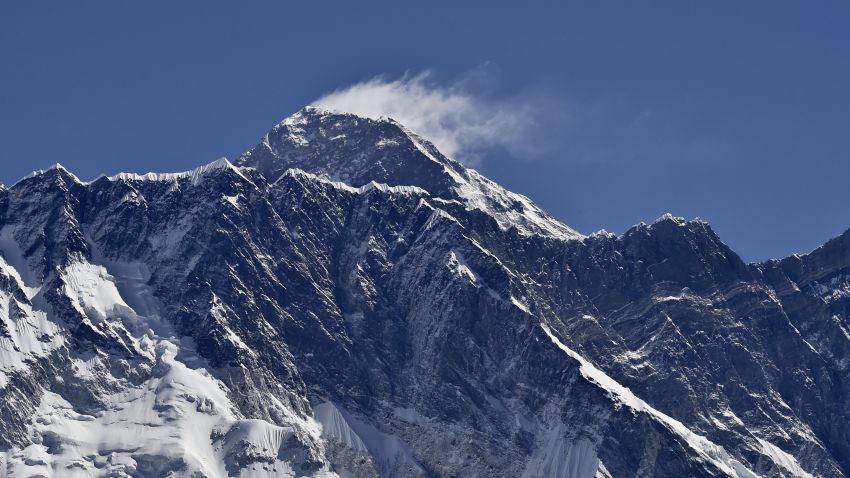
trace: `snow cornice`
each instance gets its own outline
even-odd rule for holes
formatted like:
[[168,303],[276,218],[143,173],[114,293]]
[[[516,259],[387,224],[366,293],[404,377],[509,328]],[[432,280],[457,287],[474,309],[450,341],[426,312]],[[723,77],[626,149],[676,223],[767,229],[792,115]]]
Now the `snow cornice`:
[[150,172],[145,174],[129,173],[124,172],[111,176],[102,176],[110,181],[159,182],[172,182],[188,178],[193,185],[198,184],[203,177],[214,171],[225,170],[232,170],[248,182],[254,183],[246,178],[240,169],[232,164],[228,159],[222,157],[215,161],[189,171],[170,173],[158,173]]

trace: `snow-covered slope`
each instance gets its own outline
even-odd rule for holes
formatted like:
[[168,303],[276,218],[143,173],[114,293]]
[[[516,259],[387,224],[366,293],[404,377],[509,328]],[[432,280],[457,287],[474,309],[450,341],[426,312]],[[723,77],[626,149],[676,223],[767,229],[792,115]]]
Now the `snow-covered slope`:
[[746,265],[703,223],[666,216],[618,236],[605,233],[582,236],[525,199],[440,154],[432,145],[392,120],[375,121],[308,107],[279,124],[234,164],[223,159],[186,173],[120,174],[84,182],[58,165],[0,189],[0,476],[46,476],[587,477],[842,477],[850,470],[850,415],[849,232],[806,256]]

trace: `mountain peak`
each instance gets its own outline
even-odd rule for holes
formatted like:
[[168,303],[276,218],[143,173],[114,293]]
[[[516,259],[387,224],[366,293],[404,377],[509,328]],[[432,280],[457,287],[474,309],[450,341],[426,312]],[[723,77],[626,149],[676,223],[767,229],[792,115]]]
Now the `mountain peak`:
[[51,476],[61,470],[94,476],[263,476],[346,477],[494,476],[561,477],[637,476],[648,469],[654,477],[846,478],[850,472],[846,396],[850,291],[850,232],[808,255],[762,267],[745,265],[703,221],[666,216],[617,236],[601,232],[584,240],[531,202],[441,154],[431,143],[390,119],[374,120],[307,107],[279,124],[234,165],[224,158],[183,173],[120,174],[83,183],[58,165],[0,195],[0,476]]
[[69,171],[58,162],[44,169],[34,171],[28,175],[16,182],[13,186],[36,177],[54,174],[65,179],[69,180],[74,183],[82,183],[78,177]]
[[270,182],[274,182],[288,170],[295,168],[355,187],[361,187],[373,181],[391,186],[417,186],[435,197],[462,201],[468,209],[481,210],[492,216],[503,229],[515,228],[521,234],[538,234],[563,239],[581,238],[580,234],[550,216],[524,196],[510,192],[475,171],[444,155],[431,143],[391,118],[375,120],[348,113],[327,110],[310,106],[302,109],[279,123],[267,133],[255,147],[241,156],[236,162],[236,166],[256,168]]
[[373,181],[395,185],[417,185],[437,195],[447,195],[463,168],[460,164],[438,153],[434,147],[411,133],[395,121],[387,119],[374,120],[347,113],[326,110],[314,107],[306,107],[283,120],[262,137],[260,142],[236,161],[237,166],[248,166],[256,168],[272,183],[288,169],[297,168],[357,187]]

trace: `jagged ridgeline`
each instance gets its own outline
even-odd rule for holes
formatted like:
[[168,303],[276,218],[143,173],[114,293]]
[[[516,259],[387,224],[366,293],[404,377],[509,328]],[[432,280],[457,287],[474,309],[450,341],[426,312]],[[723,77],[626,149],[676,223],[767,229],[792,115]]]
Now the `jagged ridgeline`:
[[307,108],[278,124],[233,164],[224,159],[184,174],[122,174],[83,182],[58,165],[0,191],[0,476],[357,477],[739,477],[842,477],[850,474],[850,233],[833,240],[808,255],[754,264],[743,263],[704,222],[668,217],[616,234],[581,235],[532,203],[441,154],[434,146],[397,123]]

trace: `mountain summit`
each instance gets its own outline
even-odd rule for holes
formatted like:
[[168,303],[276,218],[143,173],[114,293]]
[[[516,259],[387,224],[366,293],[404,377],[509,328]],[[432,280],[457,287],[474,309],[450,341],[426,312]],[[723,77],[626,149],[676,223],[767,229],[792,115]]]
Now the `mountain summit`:
[[684,477],[844,477],[850,475],[850,244],[847,233],[807,255],[747,265],[704,222],[666,216],[623,233],[582,235],[548,215],[527,198],[509,191],[440,153],[432,144],[395,122],[307,108],[276,125],[256,146],[233,163],[223,159],[186,173],[119,174],[85,183],[60,166],[38,172],[0,191],[0,476],[353,477],[553,477],[557,478]]
[[514,228],[522,234],[541,234],[564,239],[581,238],[580,234],[548,215],[524,196],[507,191],[478,173],[443,155],[432,144],[391,119],[375,120],[311,107],[307,107],[277,125],[265,135],[260,143],[236,161],[236,165],[256,168],[270,181],[275,181],[289,169],[298,169],[356,187],[372,182],[396,186],[416,186],[441,199],[459,201],[466,207],[484,212],[499,222],[504,229]]

